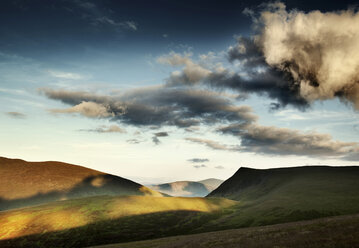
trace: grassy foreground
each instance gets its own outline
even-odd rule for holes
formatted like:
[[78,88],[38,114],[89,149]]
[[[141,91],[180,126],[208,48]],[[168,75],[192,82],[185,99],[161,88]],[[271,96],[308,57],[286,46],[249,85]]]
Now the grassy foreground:
[[359,247],[359,215],[354,215],[350,216],[344,216],[332,217],[314,220],[288,223],[269,226],[245,228],[230,230],[179,236],[143,241],[132,242],[128,243],[97,246],[95,248],[234,248],[241,247],[250,248],[254,247],[269,248],[275,247],[282,248],[286,247],[291,248],[352,248]]
[[212,198],[214,199],[197,198],[165,197],[137,196],[102,196],[55,202],[38,206],[0,212],[0,247],[79,247],[88,245],[153,238],[159,235],[167,236],[182,233],[187,229],[189,230],[208,221],[208,217],[238,203],[229,199]]

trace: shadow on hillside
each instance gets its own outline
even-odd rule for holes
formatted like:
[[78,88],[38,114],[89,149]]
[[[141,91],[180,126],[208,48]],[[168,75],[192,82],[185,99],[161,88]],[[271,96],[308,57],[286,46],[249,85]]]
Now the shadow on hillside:
[[136,183],[132,181],[126,179],[111,175],[97,175],[95,176],[89,176],[69,190],[63,191],[52,191],[45,193],[41,193],[25,198],[21,198],[12,200],[8,200],[0,197],[0,211],[23,207],[36,205],[49,202],[68,199],[92,196],[105,195],[142,195],[144,194],[141,190],[142,185]]
[[58,231],[44,233],[25,236],[13,239],[4,240],[0,240],[0,247],[4,248],[21,247],[31,248],[32,247],[84,247],[105,244],[134,241],[157,238],[183,234],[195,233],[195,229],[199,228],[212,219],[218,218],[218,215],[214,214],[205,213],[197,211],[180,210],[178,211],[168,211],[145,214],[95,222],[84,226]]
[[[64,230],[31,235],[5,240],[0,240],[0,247],[5,248],[16,248],[24,247],[28,248],[55,247],[86,247],[98,245],[110,244],[152,239],[179,235],[183,235],[247,227],[251,225],[242,226],[244,225],[222,227],[218,225],[221,215],[220,211],[212,213],[205,213],[197,211],[190,211],[180,210],[178,211],[168,211],[124,217],[96,222],[79,227]],[[255,236],[251,236],[254,240],[262,232],[263,226]],[[319,215],[304,219],[315,219],[325,217]],[[275,221],[269,225],[287,222],[288,221]],[[351,219],[351,216],[338,216],[337,218],[346,218]],[[212,226],[205,226],[212,221]],[[280,238],[278,235],[274,234],[276,239]],[[301,223],[293,222],[294,226]],[[293,221],[300,221],[296,217]],[[189,244],[184,242],[183,246]],[[334,229],[328,231],[331,233]],[[324,219],[324,223],[328,222]]]

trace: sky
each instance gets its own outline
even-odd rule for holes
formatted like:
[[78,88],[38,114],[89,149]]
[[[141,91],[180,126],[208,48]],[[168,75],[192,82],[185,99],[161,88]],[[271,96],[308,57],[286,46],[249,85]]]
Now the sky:
[[0,2],[0,156],[36,161],[61,161],[80,165],[131,179],[144,184],[161,183],[178,180],[201,180],[207,178],[227,179],[241,166],[264,169],[269,168],[311,165],[358,165],[359,153],[359,20],[358,8],[354,1],[288,1],[276,2],[254,1],[111,1],[69,0],[47,1],[6,0]]

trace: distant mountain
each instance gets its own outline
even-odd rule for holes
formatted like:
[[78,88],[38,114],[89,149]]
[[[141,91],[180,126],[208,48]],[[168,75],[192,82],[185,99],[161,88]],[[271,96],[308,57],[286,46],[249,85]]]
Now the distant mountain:
[[223,180],[212,178],[208,179],[207,179],[200,181],[179,181],[168,183],[156,185],[149,185],[148,187],[152,188],[152,189],[172,196],[195,197],[203,197],[207,195],[212,191],[218,187],[223,181]]
[[347,167],[311,166],[304,167],[284,168],[262,170],[247,168],[241,168],[230,178],[224,182],[216,189],[207,196],[210,197],[223,197],[234,200],[238,200],[241,204],[241,208],[231,220],[237,223],[243,223],[244,226],[293,221],[305,219],[311,219],[324,216],[359,213],[359,167],[355,166]]
[[0,210],[28,206],[58,200],[100,195],[151,195],[162,196],[162,194],[132,181],[123,178],[98,171],[75,165],[59,162],[47,161],[49,162],[28,162],[18,159],[11,159],[0,157]]

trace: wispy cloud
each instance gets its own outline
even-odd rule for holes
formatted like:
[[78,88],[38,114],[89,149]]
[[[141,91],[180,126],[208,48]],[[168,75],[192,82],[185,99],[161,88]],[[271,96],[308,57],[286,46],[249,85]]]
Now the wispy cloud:
[[205,158],[191,158],[193,159],[189,159],[186,161],[193,163],[200,163],[209,162],[209,159]]
[[66,72],[58,71],[48,70],[48,73],[52,76],[56,78],[66,79],[71,80],[77,80],[85,78],[81,75],[76,73]]
[[80,131],[85,131],[101,133],[126,133],[126,130],[122,128],[117,125],[113,125],[109,126],[101,126],[97,128],[93,129],[83,129]]
[[22,119],[26,118],[26,115],[22,113],[18,112],[6,112],[5,114],[9,116],[10,117],[18,119]]

